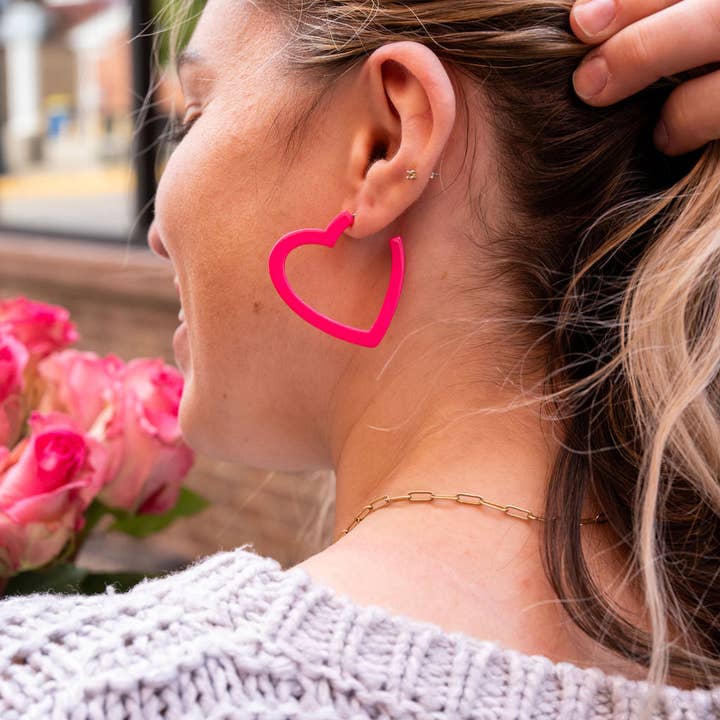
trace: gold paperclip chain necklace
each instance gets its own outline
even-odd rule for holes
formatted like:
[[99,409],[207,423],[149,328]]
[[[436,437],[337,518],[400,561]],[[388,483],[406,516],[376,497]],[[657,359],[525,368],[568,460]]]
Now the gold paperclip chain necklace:
[[[370,513],[396,501],[405,500],[413,502],[421,502],[432,501],[436,499],[447,499],[456,501],[463,504],[482,506],[497,510],[509,516],[524,520],[530,520],[545,521],[545,518],[530,511],[514,505],[504,505],[488,501],[480,495],[468,493],[460,493],[453,495],[441,495],[428,491],[411,491],[405,495],[391,496],[385,495],[375,499],[369,504],[364,506],[359,514],[355,516],[352,522],[341,536],[345,535]],[[579,524],[583,525],[601,523],[606,522],[606,518],[601,512],[590,518],[581,518]]]

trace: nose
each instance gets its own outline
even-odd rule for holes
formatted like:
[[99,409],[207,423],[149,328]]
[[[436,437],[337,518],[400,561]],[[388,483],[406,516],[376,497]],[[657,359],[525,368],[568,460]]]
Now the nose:
[[169,259],[169,256],[161,239],[156,220],[153,220],[148,231],[148,244],[151,250],[157,255],[164,258]]

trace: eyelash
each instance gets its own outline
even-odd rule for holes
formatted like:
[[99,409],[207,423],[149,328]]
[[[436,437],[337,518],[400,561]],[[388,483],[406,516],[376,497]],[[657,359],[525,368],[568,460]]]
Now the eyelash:
[[172,143],[177,144],[185,137],[200,115],[195,115],[190,121],[178,124],[170,133],[169,138]]

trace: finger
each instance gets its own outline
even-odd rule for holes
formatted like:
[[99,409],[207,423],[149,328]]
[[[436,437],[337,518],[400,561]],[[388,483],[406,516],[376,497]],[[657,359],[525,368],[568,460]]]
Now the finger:
[[[678,155],[701,147],[711,140],[720,139],[720,70],[683,83],[672,92],[662,109],[661,118],[655,133],[655,141],[657,148],[669,155]],[[663,133],[668,141],[663,144]]]
[[590,105],[601,106],[612,104],[637,92],[660,78],[720,60],[720,2],[716,0],[683,0],[678,3],[634,23],[622,30],[589,53],[574,74],[573,80],[577,94]]
[[577,0],[571,10],[570,21],[573,32],[581,41],[592,44],[596,44],[602,42],[620,30],[637,21],[676,3],[681,0]]

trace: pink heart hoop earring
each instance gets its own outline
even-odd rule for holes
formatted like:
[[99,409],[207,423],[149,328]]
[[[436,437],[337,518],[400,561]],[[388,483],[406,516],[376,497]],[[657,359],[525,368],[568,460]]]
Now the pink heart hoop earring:
[[[282,236],[274,245],[269,255],[269,270],[271,279],[279,295],[293,311],[310,324],[327,333],[342,340],[365,347],[375,347],[380,343],[388,328],[397,307],[404,277],[404,251],[401,236],[390,238],[391,254],[391,274],[388,288],[379,314],[369,330],[365,330],[340,323],[314,310],[298,297],[290,287],[285,272],[285,262],[290,251],[301,245],[316,244],[332,248],[342,233],[354,223],[355,213],[344,211],[336,216],[325,229],[309,228],[292,231]],[[415,170],[406,170],[406,179],[416,179],[417,175]],[[437,178],[440,174],[433,171],[429,179]]]
[[361,346],[374,347],[379,344],[386,332],[398,303],[404,272],[404,256],[401,236],[396,236],[390,240],[392,255],[392,265],[390,283],[380,313],[370,329],[365,330],[342,324],[314,310],[298,297],[290,287],[285,272],[285,261],[290,251],[301,245],[317,244],[332,248],[340,236],[354,221],[354,213],[343,211],[333,219],[325,230],[314,228],[301,229],[288,233],[279,239],[272,248],[269,258],[269,266],[270,276],[275,287],[281,297],[291,309],[310,324],[335,337]]

